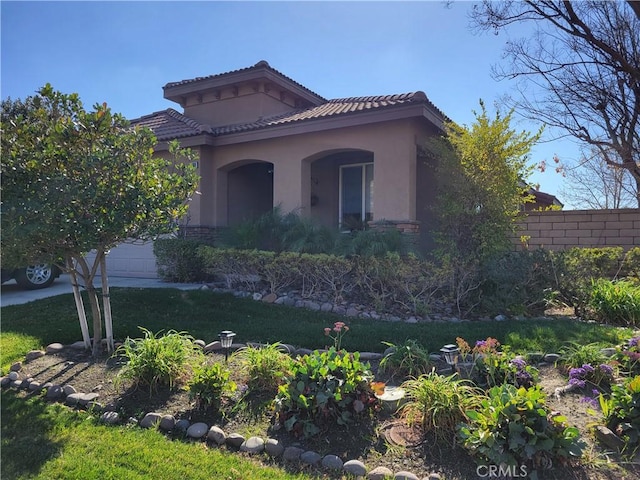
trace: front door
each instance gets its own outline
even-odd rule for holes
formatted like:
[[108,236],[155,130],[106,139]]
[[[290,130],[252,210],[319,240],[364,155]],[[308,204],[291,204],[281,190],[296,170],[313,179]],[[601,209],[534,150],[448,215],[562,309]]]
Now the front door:
[[340,228],[347,231],[358,229],[363,229],[367,222],[373,220],[373,188],[374,184],[373,175],[373,163],[367,163],[365,164],[353,164],[340,167]]

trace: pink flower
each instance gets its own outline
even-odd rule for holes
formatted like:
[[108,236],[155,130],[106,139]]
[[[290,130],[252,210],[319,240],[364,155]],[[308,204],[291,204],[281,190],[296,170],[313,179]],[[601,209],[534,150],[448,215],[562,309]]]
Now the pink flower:
[[331,332],[331,329],[327,327],[328,328],[324,328],[324,332],[327,337]]

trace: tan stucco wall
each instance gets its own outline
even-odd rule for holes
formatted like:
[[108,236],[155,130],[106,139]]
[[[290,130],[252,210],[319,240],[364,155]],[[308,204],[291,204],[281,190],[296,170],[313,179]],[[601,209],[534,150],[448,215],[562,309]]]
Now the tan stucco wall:
[[311,179],[311,162],[328,154],[344,150],[363,150],[372,152],[374,159],[374,220],[384,219],[393,220],[416,220],[416,142],[426,134],[418,128],[418,123],[411,120],[398,120],[362,126],[358,126],[229,145],[218,146],[203,153],[201,160],[201,225],[227,226],[227,210],[226,172],[248,161],[257,160],[269,162],[274,165],[274,205],[280,205],[285,212],[296,210],[305,215],[310,213]]

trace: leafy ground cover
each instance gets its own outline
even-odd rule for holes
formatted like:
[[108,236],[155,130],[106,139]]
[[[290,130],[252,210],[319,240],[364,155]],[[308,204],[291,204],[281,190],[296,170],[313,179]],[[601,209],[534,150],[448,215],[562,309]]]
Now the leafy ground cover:
[[[69,411],[58,405],[46,405],[40,398],[16,399],[17,394],[4,392],[2,406],[2,478],[125,478],[117,472],[135,472],[126,478],[198,478],[202,471],[220,478],[305,478],[326,475],[312,469],[289,472],[256,464],[254,459],[221,450],[168,441],[158,433],[130,427],[102,427],[89,414]],[[71,382],[81,391],[100,391],[100,402],[116,401],[125,415],[137,418],[148,411],[162,411],[195,421],[218,424],[227,431],[245,435],[274,436],[289,444],[296,442],[320,453],[334,453],[344,458],[362,458],[368,466],[385,465],[395,471],[408,470],[421,474],[436,471],[448,479],[476,478],[475,464],[463,449],[446,445],[429,436],[423,437],[410,430],[405,433],[406,445],[390,440],[387,427],[397,419],[383,411],[372,420],[333,429],[309,439],[291,438],[285,430],[275,428],[273,406],[267,397],[255,396],[223,405],[220,413],[199,411],[185,389],[172,390],[160,388],[150,397],[148,389],[135,389],[126,383],[116,387],[113,382],[119,366],[106,357],[96,362],[78,352],[74,357],[47,356],[28,364],[33,373]],[[204,292],[117,290],[112,300],[116,306],[116,337],[140,337],[139,324],[152,331],[167,330],[187,331],[194,336],[211,342],[222,329],[232,328],[242,338],[260,341],[280,341],[313,348],[328,346],[324,329],[339,317]],[[564,342],[617,344],[631,335],[630,331],[565,319],[523,321],[410,324],[352,320],[350,331],[342,340],[344,349],[383,351],[382,340],[399,345],[411,337],[433,352],[459,335],[469,338],[496,337],[508,345],[513,339],[514,351],[556,352]],[[3,330],[0,336],[4,367],[28,351],[54,341],[69,343],[78,339],[78,328],[70,295],[3,309]],[[610,457],[591,440],[581,468],[562,468],[547,472],[543,478],[609,479],[636,478],[633,464],[607,464]],[[588,416],[580,395],[566,395],[559,400],[549,399],[549,406],[562,412],[590,439],[586,426],[594,420]],[[541,373],[541,383],[547,394],[567,382],[566,376],[553,367]],[[32,463],[19,461],[25,448],[35,440],[44,447]],[[230,362],[238,388],[236,400],[243,390],[242,370],[231,357]],[[180,465],[164,466],[173,457],[180,458]],[[102,460],[86,462],[88,454]],[[120,458],[111,452],[129,452]]]

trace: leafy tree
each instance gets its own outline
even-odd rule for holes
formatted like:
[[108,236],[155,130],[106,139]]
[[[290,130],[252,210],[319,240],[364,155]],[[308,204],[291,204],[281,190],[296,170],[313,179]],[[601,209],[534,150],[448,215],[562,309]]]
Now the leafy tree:
[[530,201],[526,180],[532,172],[532,167],[528,166],[528,153],[540,137],[541,133],[516,132],[511,126],[513,110],[503,117],[498,110],[494,119],[489,118],[485,107],[481,100],[481,112],[474,112],[476,120],[470,127],[449,123],[445,124],[446,136],[426,147],[438,161],[437,176],[439,189],[436,215],[438,219],[436,235],[443,253],[455,258],[465,258],[484,261],[496,254],[509,249],[523,202]]
[[519,98],[514,101],[519,113],[558,129],[597,149],[605,163],[615,168],[628,170],[634,180],[636,204],[640,207],[640,7],[635,2],[607,1],[587,1],[575,2],[556,0],[494,1],[484,0],[472,13],[472,24],[477,28],[499,32],[512,25],[521,23],[534,26],[535,32],[531,37],[510,40],[505,47],[505,66],[494,71],[496,79],[518,79]]
[[[102,280],[102,295],[108,350],[114,347],[105,256],[113,246],[129,238],[146,238],[172,230],[187,208],[187,201],[194,192],[198,177],[189,162],[181,162],[178,158],[191,161],[194,157],[193,151],[181,150],[175,142],[169,147],[175,162],[154,157],[155,136],[148,129],[132,128],[121,114],[112,114],[106,104],[96,105],[92,111],[85,110],[77,94],[62,94],[47,84],[34,95],[23,100],[6,99],[2,103],[1,123],[2,171],[2,265],[21,265],[43,262],[55,263],[70,273],[85,346],[90,347],[89,332],[78,284],[79,278],[87,290],[93,321],[93,354],[98,355],[101,349],[102,329],[102,313],[94,280],[100,266]],[[95,249],[95,259],[91,265],[83,255]]]

